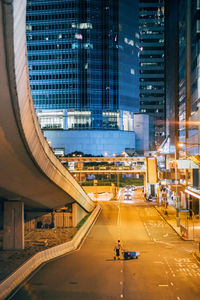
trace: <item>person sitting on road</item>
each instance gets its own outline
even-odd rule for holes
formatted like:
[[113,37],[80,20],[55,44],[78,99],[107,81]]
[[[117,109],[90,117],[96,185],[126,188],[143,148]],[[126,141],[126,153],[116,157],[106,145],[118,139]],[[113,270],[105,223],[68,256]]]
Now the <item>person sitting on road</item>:
[[121,245],[120,240],[118,240],[117,244],[114,248],[114,250],[116,253],[115,257],[114,258],[114,259],[118,258],[119,261],[120,257],[120,250],[122,250],[122,246]]

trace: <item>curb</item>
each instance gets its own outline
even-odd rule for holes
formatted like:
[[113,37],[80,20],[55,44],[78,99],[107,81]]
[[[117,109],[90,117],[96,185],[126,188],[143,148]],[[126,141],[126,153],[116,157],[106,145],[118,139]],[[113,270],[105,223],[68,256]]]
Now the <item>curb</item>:
[[87,220],[79,230],[71,241],[65,243],[45,250],[37,253],[28,260],[13,273],[5,279],[0,283],[0,300],[4,299],[21,283],[35,270],[42,264],[47,262],[55,258],[71,252],[77,250],[84,238],[89,232],[96,220],[101,211],[101,206],[98,204],[92,213]]
[[200,252],[193,252],[192,254],[193,256],[196,260],[199,265],[200,263]]
[[182,236],[173,226],[174,225],[171,225],[168,221],[157,208],[155,205],[154,207],[156,210],[167,224],[171,227],[182,240],[187,241],[193,241],[188,239],[187,239]]

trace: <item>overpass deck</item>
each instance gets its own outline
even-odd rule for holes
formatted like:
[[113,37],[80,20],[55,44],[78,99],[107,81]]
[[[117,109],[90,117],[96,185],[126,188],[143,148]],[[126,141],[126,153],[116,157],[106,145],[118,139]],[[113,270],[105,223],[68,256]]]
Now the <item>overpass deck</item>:
[[0,199],[6,199],[12,201],[19,201],[24,202],[25,206],[35,208],[55,208],[63,206],[69,203],[77,202],[81,206],[87,211],[91,211],[95,207],[95,203],[90,199],[81,187],[55,156],[44,137],[37,119],[33,103],[29,81],[27,62],[26,37],[26,0],[15,0],[13,1],[0,1],[0,68],[1,72],[0,89],[1,98],[0,121]]
[[131,169],[133,170],[111,170],[113,169],[107,170],[88,170],[84,169],[82,170],[76,170],[70,171],[70,173],[75,174],[137,174],[141,173],[142,174],[146,173],[146,170],[138,170],[140,169],[135,170]]
[[146,159],[145,157],[88,157],[75,156],[71,157],[60,157],[59,159],[63,162],[115,162],[140,162],[145,163]]
[[[4,240],[3,245],[4,249],[23,249],[24,245],[24,208],[32,210],[50,209],[51,210],[62,207],[68,204],[76,203],[86,211],[91,212],[94,208],[96,204],[89,197],[73,177],[62,165],[55,155],[44,137],[37,118],[33,104],[29,80],[27,59],[26,36],[26,0],[14,0],[10,1],[0,1],[0,68],[1,72],[0,85],[1,104],[0,115],[0,220],[4,219]],[[4,210],[1,209],[2,203],[4,201]]]

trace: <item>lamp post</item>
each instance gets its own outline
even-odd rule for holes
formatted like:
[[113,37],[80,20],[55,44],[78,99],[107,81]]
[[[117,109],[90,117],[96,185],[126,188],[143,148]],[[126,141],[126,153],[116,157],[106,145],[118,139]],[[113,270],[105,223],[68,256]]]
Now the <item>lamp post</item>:
[[178,178],[177,173],[177,149],[175,145],[175,183],[176,191],[175,189],[176,193],[176,219],[178,228],[180,226],[180,222],[179,209],[179,199],[177,189],[177,182]]

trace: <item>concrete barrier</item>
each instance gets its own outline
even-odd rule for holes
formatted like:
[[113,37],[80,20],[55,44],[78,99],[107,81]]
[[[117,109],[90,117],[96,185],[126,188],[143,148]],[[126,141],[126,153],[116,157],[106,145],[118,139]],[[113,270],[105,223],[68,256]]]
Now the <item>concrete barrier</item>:
[[81,244],[84,238],[92,227],[98,216],[101,210],[100,204],[97,206],[87,220],[79,230],[71,241],[65,243],[48,249],[43,251],[36,254],[27,261],[21,266],[13,273],[7,278],[0,283],[0,300],[4,299],[21,283],[36,269],[43,263],[47,262],[57,257],[68,253],[77,249]]
[[105,192],[111,193],[112,191],[112,186],[82,186],[83,190],[88,194],[89,193],[107,193]]

